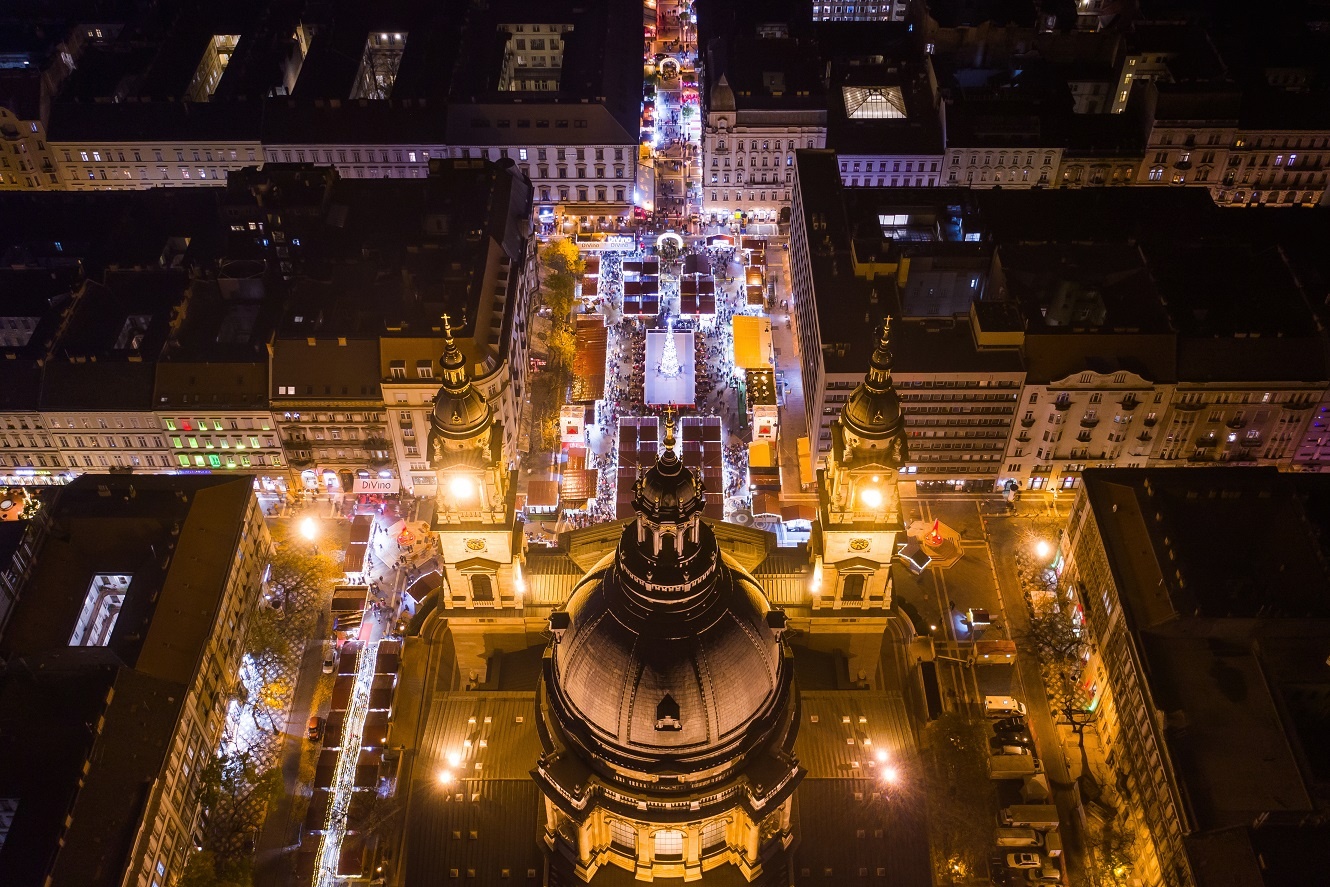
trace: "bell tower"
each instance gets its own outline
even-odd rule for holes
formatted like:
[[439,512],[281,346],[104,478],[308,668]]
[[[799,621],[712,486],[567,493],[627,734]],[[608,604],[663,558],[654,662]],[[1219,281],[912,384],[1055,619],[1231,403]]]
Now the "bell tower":
[[515,491],[502,451],[503,432],[489,403],[472,384],[466,369],[466,360],[454,340],[448,315],[443,315],[445,346],[441,360],[442,382],[431,417],[428,449],[431,468],[438,478],[433,529],[440,543],[441,567],[446,584],[442,606],[448,608],[517,610],[522,606],[521,545],[515,542]]
[[825,468],[819,472],[819,535],[815,565],[815,607],[889,609],[892,595],[890,566],[896,552],[897,538],[904,532],[896,475],[908,457],[904,420],[891,377],[892,359],[889,316],[880,331],[865,379],[856,389],[832,428],[832,448]]

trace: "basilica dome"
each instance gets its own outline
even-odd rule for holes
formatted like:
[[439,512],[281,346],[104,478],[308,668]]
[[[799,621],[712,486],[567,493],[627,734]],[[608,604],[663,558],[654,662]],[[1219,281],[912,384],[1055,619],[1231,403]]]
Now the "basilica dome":
[[594,567],[575,588],[564,610],[550,622],[557,638],[546,673],[548,699],[559,727],[592,763],[609,762],[612,770],[660,775],[710,772],[720,779],[788,719],[792,674],[780,637],[785,614],[772,610],[756,581],[737,562],[722,552],[711,528],[700,519],[703,501],[701,482],[674,456],[672,433],[667,430],[666,447],[657,464],[639,482],[634,505],[640,516],[625,527],[616,550]]

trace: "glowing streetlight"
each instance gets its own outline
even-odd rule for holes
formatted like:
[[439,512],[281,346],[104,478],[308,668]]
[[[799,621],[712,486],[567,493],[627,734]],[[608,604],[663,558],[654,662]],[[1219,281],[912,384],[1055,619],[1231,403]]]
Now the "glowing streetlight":
[[880,749],[876,752],[875,756],[878,763],[881,764],[885,763],[888,759],[888,755],[886,750]]
[[1035,551],[1037,556],[1042,560],[1047,559],[1051,553],[1051,546],[1048,541],[1041,539],[1035,543]]
[[474,487],[469,479],[458,477],[451,480],[449,487],[450,492],[455,499],[462,500],[470,498],[474,491]]
[[889,784],[896,784],[899,780],[899,772],[897,768],[888,766],[883,768],[881,772],[881,777],[883,781]]
[[439,784],[446,786],[452,784],[455,778],[453,773],[449,770],[440,770],[438,777]]
[[876,509],[882,506],[883,498],[881,491],[872,487],[863,489],[860,493],[860,498],[862,503],[867,507],[871,509]]
[[316,521],[310,517],[306,517],[301,521],[300,528],[301,535],[308,541],[313,542],[317,538],[318,532],[318,527]]
[[448,753],[446,757],[449,766],[455,768],[460,765],[461,757],[459,753],[455,751]]

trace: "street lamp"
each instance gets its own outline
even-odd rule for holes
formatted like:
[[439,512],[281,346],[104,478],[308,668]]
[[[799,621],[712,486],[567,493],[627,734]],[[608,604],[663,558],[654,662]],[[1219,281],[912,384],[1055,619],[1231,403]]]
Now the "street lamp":
[[1035,544],[1035,551],[1037,556],[1042,560],[1047,560],[1050,555],[1052,550],[1049,541],[1042,539],[1038,539]]
[[452,784],[455,778],[453,773],[449,770],[440,770],[438,776],[438,780],[441,785],[447,786]]
[[318,527],[316,521],[310,517],[306,517],[301,521],[300,528],[301,535],[308,541],[312,543],[317,539],[318,533]]
[[883,768],[881,772],[881,779],[888,784],[896,784],[899,780],[899,771],[894,767],[889,766]]
[[880,508],[883,502],[883,497],[881,491],[873,487],[869,487],[860,491],[860,498],[862,503],[867,507],[871,509],[876,509]]

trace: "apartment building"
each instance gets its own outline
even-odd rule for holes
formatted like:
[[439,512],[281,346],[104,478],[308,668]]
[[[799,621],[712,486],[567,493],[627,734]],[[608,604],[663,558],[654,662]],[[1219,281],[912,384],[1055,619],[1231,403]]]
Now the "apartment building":
[[869,2],[850,2],[846,0],[811,0],[812,17],[813,21],[842,22],[899,22],[906,21],[909,16],[911,4],[910,0],[869,0]]
[[66,465],[40,411],[42,374],[50,348],[83,281],[76,262],[55,268],[39,267],[0,270],[0,291],[6,294],[0,310],[0,357],[4,362],[6,382],[0,386],[0,485],[43,485],[62,482],[66,475]]
[[794,150],[824,148],[827,136],[826,87],[818,43],[806,24],[796,20],[787,8],[734,9],[732,22],[704,18],[698,44],[705,47],[702,60],[703,128],[700,180],[703,218],[713,223],[733,219],[770,223],[780,221],[790,202],[793,186]]
[[196,278],[190,282],[183,319],[173,328],[156,364],[153,404],[171,448],[171,462],[179,470],[237,473],[254,477],[266,492],[285,492],[288,485],[284,454],[268,405],[268,345],[276,318],[276,305],[262,282],[224,277],[213,280]]
[[162,186],[223,186],[228,174],[259,163],[332,165],[343,178],[426,178],[430,161],[448,157],[516,161],[536,183],[545,203],[576,215],[606,218],[627,215],[634,201],[641,106],[641,23],[635,12],[613,4],[545,6],[535,18],[524,4],[491,4],[439,16],[429,4],[397,3],[368,8],[347,2],[302,10],[284,7],[262,17],[200,5],[189,6],[171,26],[165,49],[157,54],[112,30],[87,48],[88,59],[63,86],[52,106],[49,147],[62,190],[137,189]]
[[7,835],[0,849],[0,866],[12,884],[165,885],[178,879],[201,834],[198,778],[219,747],[230,694],[239,674],[243,634],[257,598],[271,542],[249,478],[180,477],[91,474],[61,488],[48,508],[61,532],[47,535],[0,642],[6,660],[59,666],[12,671],[0,683],[0,711],[24,754],[7,756],[0,768],[0,795],[8,800]]
[[945,184],[977,188],[999,187],[1013,189],[1054,187],[1063,149],[1061,134],[1049,131],[1049,124],[1036,104],[1003,99],[1000,103],[944,104],[945,127],[947,134],[944,160]]
[[963,203],[952,203],[957,194],[936,189],[844,189],[834,152],[799,152],[796,167],[798,185],[790,237],[791,288],[800,344],[802,378],[812,469],[825,459],[833,442],[830,426],[860,380],[855,371],[872,352],[872,325],[892,315],[893,371],[909,438],[909,456],[901,468],[902,475],[928,489],[993,490],[1025,373],[1017,345],[1001,336],[981,337],[970,308],[986,289],[991,263],[989,248],[977,243],[979,216]]
[[155,411],[154,390],[156,363],[179,307],[183,304],[187,281],[183,273],[169,269],[108,271],[102,283],[89,282],[83,287],[49,353],[42,375],[39,405],[41,420],[69,473],[124,471],[165,471],[176,466],[160,419]]
[[[1041,191],[843,188],[832,152],[800,152],[790,262],[813,465],[831,442],[827,427],[854,387],[854,368],[863,364],[857,328],[889,313],[896,319],[894,370],[910,435],[910,460],[903,469],[923,483],[966,489],[1075,489],[1086,467],[1253,464],[1319,471],[1326,442],[1323,400],[1330,381],[1326,342],[1318,309],[1326,293],[1316,228],[1292,238],[1286,226],[1224,211],[1197,190],[1110,189]],[[1190,217],[1196,231],[1177,231],[1167,220]]]
[[994,331],[1002,321],[1019,339],[1026,375],[1016,408],[1017,422],[1007,443],[1001,478],[1028,489],[1070,489],[1079,484],[1080,471],[1092,460],[1096,466],[1142,466],[1148,463],[1159,424],[1165,420],[1177,375],[1176,338],[1142,252],[1129,244],[1003,244],[994,253],[991,301],[976,316],[991,322],[985,332]]
[[[362,480],[388,481],[392,487],[399,479],[386,423],[382,391],[379,384],[379,338],[328,335],[316,322],[293,314],[283,325],[273,343],[269,375],[269,404],[290,474],[288,482],[291,489],[311,493],[355,493]],[[305,297],[314,302],[318,297],[306,292]]]
[[1289,466],[1313,427],[1315,411],[1330,383],[1327,340],[1306,290],[1293,273],[1283,250],[1240,243],[1159,247],[1148,251],[1151,273],[1159,285],[1172,325],[1178,331],[1177,380],[1151,453],[1153,464],[1204,464],[1212,462]]
[[1323,477],[1281,474],[1269,468],[1088,470],[1061,539],[1061,575],[1095,650],[1081,681],[1096,713],[1091,726],[1107,754],[1095,768],[1099,781],[1116,785],[1122,833],[1131,837],[1132,876],[1147,885],[1217,885],[1234,881],[1267,886],[1316,879],[1324,865],[1324,775],[1318,766],[1323,701],[1328,688],[1323,659],[1330,615],[1327,610],[1323,504],[1330,492]]
[[921,61],[890,59],[866,49],[862,54],[840,56],[832,63],[828,107],[828,144],[837,150],[843,184],[852,187],[912,187],[937,186],[943,182],[944,138],[940,97],[930,60],[926,55]]

